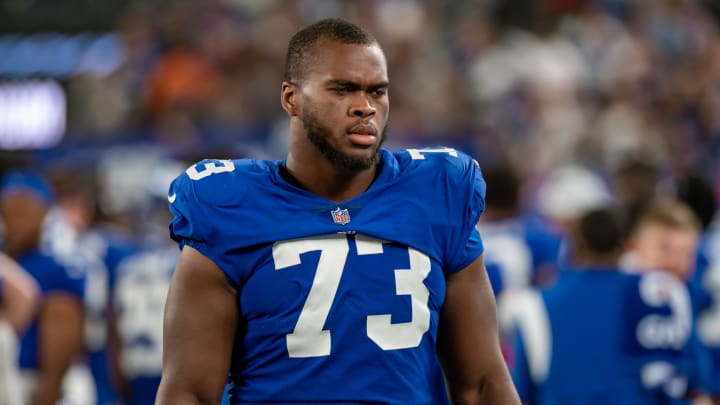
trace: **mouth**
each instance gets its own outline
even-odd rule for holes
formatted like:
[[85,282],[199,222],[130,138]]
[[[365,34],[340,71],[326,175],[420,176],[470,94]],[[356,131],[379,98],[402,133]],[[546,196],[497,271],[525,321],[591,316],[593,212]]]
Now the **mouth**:
[[369,124],[359,124],[351,127],[347,131],[348,136],[351,142],[359,146],[371,146],[375,144],[377,140],[377,131],[373,125]]

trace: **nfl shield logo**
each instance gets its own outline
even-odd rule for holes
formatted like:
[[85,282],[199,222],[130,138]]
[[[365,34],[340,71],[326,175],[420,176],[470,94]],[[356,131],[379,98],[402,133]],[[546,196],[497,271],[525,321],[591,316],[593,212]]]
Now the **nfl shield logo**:
[[342,225],[344,225],[350,222],[350,217],[349,213],[347,209],[342,209],[338,207],[336,210],[332,210],[331,213],[334,223]]

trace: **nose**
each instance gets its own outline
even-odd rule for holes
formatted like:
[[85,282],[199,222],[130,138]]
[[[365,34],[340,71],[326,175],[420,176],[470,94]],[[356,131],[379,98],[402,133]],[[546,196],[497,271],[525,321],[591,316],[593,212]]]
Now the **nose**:
[[348,115],[352,117],[366,118],[371,116],[375,114],[376,110],[369,98],[369,95],[364,92],[358,92],[357,96],[353,98],[349,107],[348,111]]

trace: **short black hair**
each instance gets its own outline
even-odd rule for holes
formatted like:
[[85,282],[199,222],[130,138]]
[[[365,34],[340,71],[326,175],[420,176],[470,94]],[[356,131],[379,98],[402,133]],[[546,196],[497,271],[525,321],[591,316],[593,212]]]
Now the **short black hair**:
[[302,80],[305,70],[305,64],[314,47],[319,40],[326,39],[337,41],[344,44],[370,45],[377,44],[377,41],[372,34],[357,25],[342,19],[334,18],[329,18],[318,21],[298,31],[290,40],[286,54],[284,76],[284,81],[290,82]]
[[616,209],[608,208],[591,210],[584,214],[579,220],[577,225],[576,236],[579,240],[575,242],[580,243],[587,249],[588,253],[596,255],[606,255],[619,250],[622,246],[625,239],[623,222],[623,218]]
[[514,211],[519,208],[520,199],[521,179],[515,170],[510,165],[500,164],[483,170],[483,177],[487,185],[486,204],[488,206],[506,209],[510,209]]

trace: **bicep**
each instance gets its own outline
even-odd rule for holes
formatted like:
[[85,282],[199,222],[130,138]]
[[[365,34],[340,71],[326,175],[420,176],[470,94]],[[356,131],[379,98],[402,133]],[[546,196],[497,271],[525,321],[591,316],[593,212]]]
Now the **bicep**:
[[504,386],[511,385],[509,375],[501,353],[496,318],[496,306],[491,286],[484,266],[482,255],[471,264],[459,272],[452,274],[447,278],[446,299],[442,309],[438,341],[438,352],[446,374],[451,394],[454,400],[467,395],[472,396],[487,388],[487,384]]
[[230,365],[233,341],[238,321],[236,294],[217,265],[193,248],[185,246],[172,279],[166,303],[163,339],[163,377],[158,396],[158,403],[203,403],[219,403]]

